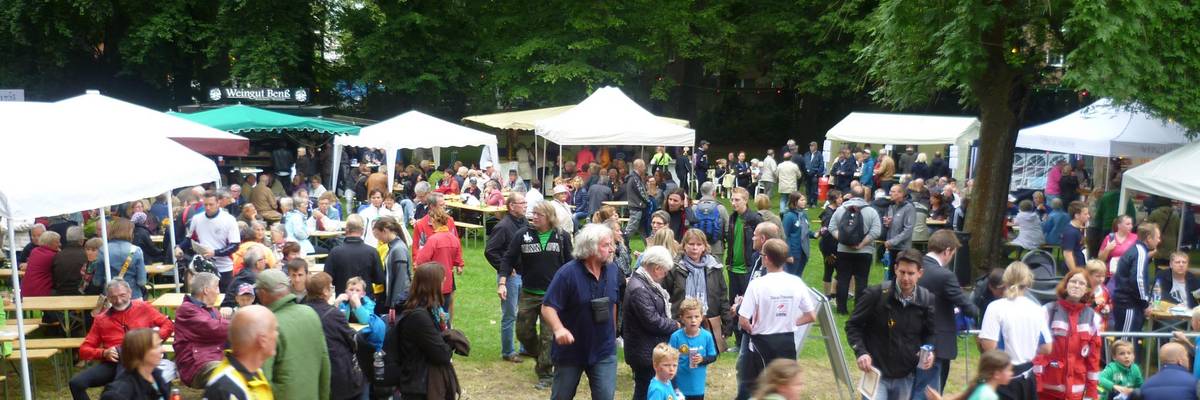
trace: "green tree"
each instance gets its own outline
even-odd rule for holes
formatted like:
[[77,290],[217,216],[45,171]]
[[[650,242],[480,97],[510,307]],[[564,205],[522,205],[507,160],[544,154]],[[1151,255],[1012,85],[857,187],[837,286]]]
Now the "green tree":
[[976,187],[965,228],[972,233],[971,247],[972,263],[979,268],[990,267],[1003,258],[1001,231],[1016,138],[1031,96],[1031,87],[1042,79],[1047,53],[1068,54],[1068,82],[1122,102],[1140,101],[1154,113],[1175,119],[1194,128],[1200,120],[1200,108],[1195,101],[1197,88],[1181,83],[1200,74],[1196,33],[1177,27],[1195,24],[1198,5],[1172,2],[1128,2],[1055,0],[1036,2],[1009,0],[956,0],[933,4],[895,0],[883,0],[872,16],[870,38],[862,56],[869,66],[868,76],[878,84],[874,93],[879,100],[901,109],[925,103],[942,90],[960,93],[965,105],[978,107],[981,123],[979,159],[976,168]]
[[1200,81],[1200,31],[1184,28],[1200,22],[1200,5],[1192,2],[1162,1],[1128,2],[1098,1],[1079,1],[1066,22],[1066,37],[1077,44],[1066,54],[1069,67],[1065,80],[1078,89],[1086,89],[1099,96],[1112,98],[1119,103],[1130,104],[1136,102],[1146,106],[1146,110],[1164,119],[1173,119],[1194,132],[1200,127],[1200,86],[1188,83]]

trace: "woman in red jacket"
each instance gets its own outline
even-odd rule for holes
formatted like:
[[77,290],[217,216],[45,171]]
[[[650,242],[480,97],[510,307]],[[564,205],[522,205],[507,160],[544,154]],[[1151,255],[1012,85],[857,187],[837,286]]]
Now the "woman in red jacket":
[[454,313],[454,302],[453,293],[455,289],[455,282],[454,273],[462,275],[465,264],[463,259],[461,244],[456,234],[448,224],[452,220],[443,212],[436,212],[431,208],[431,213],[425,217],[432,225],[433,234],[428,237],[425,242],[416,253],[412,264],[419,265],[430,262],[434,262],[441,265],[444,270],[444,277],[441,290],[444,298],[443,304],[449,315],[448,321],[452,321]]
[[49,296],[53,294],[53,261],[61,246],[60,237],[58,233],[48,230],[36,239],[38,246],[31,250],[25,269],[25,274],[21,283],[21,297]]
[[1072,400],[1097,399],[1099,363],[1103,349],[1100,335],[1100,316],[1091,306],[1093,291],[1084,269],[1075,269],[1067,273],[1057,287],[1058,300],[1045,306],[1053,341],[1051,354],[1038,356],[1034,361],[1034,371],[1037,376],[1038,398]]
[[414,225],[412,249],[412,254],[417,254],[420,249],[435,232],[434,224],[431,221],[435,219],[444,220],[448,231],[457,237],[457,232],[455,223],[453,218],[448,215],[445,210],[445,202],[444,195],[435,192],[427,195],[425,202],[428,210],[426,215],[419,219]]

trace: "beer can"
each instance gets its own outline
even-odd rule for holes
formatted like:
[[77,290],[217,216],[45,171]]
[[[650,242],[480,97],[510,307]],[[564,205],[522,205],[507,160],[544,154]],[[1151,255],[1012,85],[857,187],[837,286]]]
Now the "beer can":
[[699,350],[694,348],[688,350],[689,356],[689,367],[693,369],[697,368],[698,364],[695,359],[699,354]]
[[923,363],[927,358],[931,357],[934,347],[931,345],[927,344],[921,346],[918,355],[918,360],[917,365],[919,369]]

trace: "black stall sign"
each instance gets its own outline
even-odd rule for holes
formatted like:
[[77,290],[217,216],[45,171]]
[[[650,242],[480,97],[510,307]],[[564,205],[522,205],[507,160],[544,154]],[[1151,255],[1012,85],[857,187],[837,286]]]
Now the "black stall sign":
[[250,101],[277,102],[295,102],[304,103],[309,100],[309,92],[303,88],[258,88],[254,89],[221,87],[214,87],[209,89],[208,94],[208,99],[213,102],[226,101],[237,101],[241,100]]

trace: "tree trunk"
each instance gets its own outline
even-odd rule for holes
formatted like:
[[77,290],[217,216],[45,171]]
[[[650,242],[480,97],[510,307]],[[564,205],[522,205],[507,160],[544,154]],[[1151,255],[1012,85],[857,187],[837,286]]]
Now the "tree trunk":
[[[987,51],[987,67],[985,72],[970,85],[979,101],[981,128],[975,183],[968,211],[965,230],[971,233],[970,248],[970,262],[975,271],[984,271],[996,267],[1004,267],[1005,253],[1003,243],[1007,213],[1007,200],[1012,170],[1015,144],[1030,93],[1029,72],[1021,68],[1010,65],[1005,59],[1007,49],[1000,46],[988,46]],[[981,35],[984,43],[1003,43],[1005,21],[1000,21]]]

